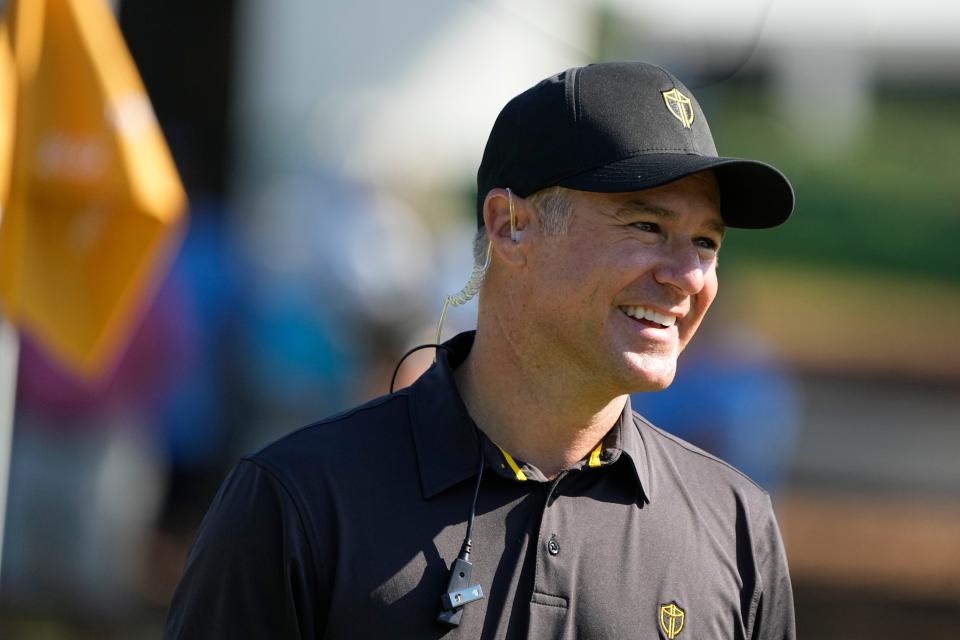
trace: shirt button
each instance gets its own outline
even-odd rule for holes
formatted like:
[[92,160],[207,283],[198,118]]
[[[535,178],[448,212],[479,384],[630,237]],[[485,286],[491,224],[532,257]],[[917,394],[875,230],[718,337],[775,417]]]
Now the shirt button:
[[560,546],[556,536],[556,534],[552,534],[550,538],[547,543],[547,547],[549,554],[553,556],[557,556],[560,552]]

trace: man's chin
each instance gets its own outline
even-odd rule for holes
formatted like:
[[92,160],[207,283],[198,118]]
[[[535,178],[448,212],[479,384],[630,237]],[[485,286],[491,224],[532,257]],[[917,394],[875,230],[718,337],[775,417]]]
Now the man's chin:
[[676,359],[669,357],[653,357],[641,354],[631,354],[630,363],[633,375],[633,381],[631,392],[651,392],[660,391],[666,388],[673,382],[676,371]]
[[637,381],[630,390],[629,393],[638,393],[657,392],[666,389],[671,384],[672,379],[647,379]]

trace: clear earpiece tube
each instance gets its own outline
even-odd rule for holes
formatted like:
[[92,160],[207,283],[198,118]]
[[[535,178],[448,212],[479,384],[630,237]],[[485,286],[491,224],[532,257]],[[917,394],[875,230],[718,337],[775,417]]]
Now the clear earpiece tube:
[[462,306],[476,296],[479,290],[491,262],[492,248],[492,244],[488,242],[485,260],[483,265],[475,265],[467,282],[459,292],[445,296],[444,303],[440,316],[437,328],[436,342],[440,344],[443,324],[445,319],[446,314],[450,306]]
[[[459,292],[445,296],[444,303],[437,326],[436,343],[440,344],[443,323],[449,306],[462,306],[471,300],[478,293],[491,262],[492,248],[492,243],[488,241],[484,265],[475,265],[467,282]],[[509,204],[510,236],[514,243],[518,241],[518,237],[516,225],[516,218],[511,188],[506,188]]]

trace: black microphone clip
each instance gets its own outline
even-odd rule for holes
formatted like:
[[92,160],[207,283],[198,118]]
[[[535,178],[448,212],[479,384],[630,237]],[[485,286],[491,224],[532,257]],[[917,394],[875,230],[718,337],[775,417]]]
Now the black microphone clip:
[[462,551],[459,557],[454,561],[451,567],[450,577],[446,593],[441,596],[441,610],[436,620],[451,627],[457,627],[461,621],[465,604],[483,599],[484,595],[480,584],[470,584],[472,568],[472,564],[469,560],[469,550]]

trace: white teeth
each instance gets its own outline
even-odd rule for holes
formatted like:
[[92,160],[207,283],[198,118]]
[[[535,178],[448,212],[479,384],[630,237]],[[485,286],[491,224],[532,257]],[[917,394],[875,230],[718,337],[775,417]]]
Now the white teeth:
[[647,312],[654,317],[651,319],[661,325],[669,326],[673,324],[674,317],[669,317],[665,315],[654,312]]
[[662,314],[647,308],[640,306],[627,306],[621,308],[627,315],[639,319],[645,319],[667,327],[674,325],[676,320],[675,316]]

